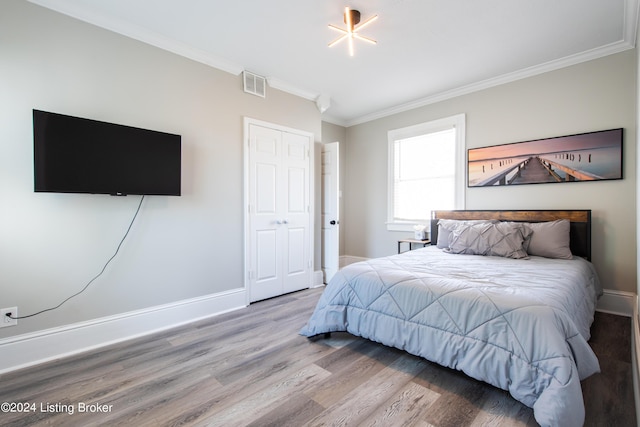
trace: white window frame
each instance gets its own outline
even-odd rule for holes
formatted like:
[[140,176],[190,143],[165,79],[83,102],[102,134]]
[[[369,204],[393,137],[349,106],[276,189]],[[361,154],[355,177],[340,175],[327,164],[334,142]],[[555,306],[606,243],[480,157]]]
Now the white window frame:
[[394,219],[394,164],[394,141],[450,129],[455,127],[456,131],[455,152],[455,209],[464,209],[465,204],[466,178],[466,153],[465,132],[466,114],[460,114],[452,116],[407,127],[392,130],[388,131],[388,192],[387,231],[414,231],[413,226],[418,225],[428,225],[429,218],[419,222],[399,221]]

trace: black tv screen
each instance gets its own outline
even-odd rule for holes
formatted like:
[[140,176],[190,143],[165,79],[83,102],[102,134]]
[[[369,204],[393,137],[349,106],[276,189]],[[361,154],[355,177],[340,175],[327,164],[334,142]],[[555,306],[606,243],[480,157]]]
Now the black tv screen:
[[33,109],[34,151],[34,188],[36,192],[80,193],[120,195],[134,194],[139,195],[170,195],[179,196],[181,192],[181,136],[177,135],[37,110]]

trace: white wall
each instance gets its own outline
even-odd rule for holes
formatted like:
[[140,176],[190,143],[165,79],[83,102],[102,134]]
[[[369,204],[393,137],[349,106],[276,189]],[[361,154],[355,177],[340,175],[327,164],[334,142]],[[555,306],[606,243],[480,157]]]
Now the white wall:
[[266,99],[242,93],[241,78],[19,0],[4,0],[0,7],[0,307],[18,306],[22,316],[51,307],[82,288],[98,272],[113,253],[135,211],[139,197],[33,193],[32,108],[181,134],[183,151],[182,197],[148,197],[121,252],[104,274],[85,293],[52,312],[20,321],[17,327],[0,329],[0,338],[220,292],[243,286],[243,172],[242,119],[247,116],[314,133],[320,142],[321,122],[315,103],[269,88]]
[[593,260],[605,288],[636,293],[636,283],[636,53],[634,49],[622,53],[495,87],[347,128],[345,168],[345,216],[342,229],[345,235],[345,255],[375,257],[393,254],[397,249],[396,240],[405,234],[386,231],[387,131],[461,113],[466,113],[467,149],[620,127],[624,128],[624,179],[616,181],[516,186],[508,188],[472,188],[466,190],[466,209],[593,209]]

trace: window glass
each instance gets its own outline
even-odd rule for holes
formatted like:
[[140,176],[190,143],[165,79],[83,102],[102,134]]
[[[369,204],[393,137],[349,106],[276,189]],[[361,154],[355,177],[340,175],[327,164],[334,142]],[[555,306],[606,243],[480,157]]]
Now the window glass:
[[389,194],[388,229],[412,230],[414,224],[428,224],[432,210],[451,209],[463,209],[464,191],[464,115],[454,117],[396,130],[389,132]]

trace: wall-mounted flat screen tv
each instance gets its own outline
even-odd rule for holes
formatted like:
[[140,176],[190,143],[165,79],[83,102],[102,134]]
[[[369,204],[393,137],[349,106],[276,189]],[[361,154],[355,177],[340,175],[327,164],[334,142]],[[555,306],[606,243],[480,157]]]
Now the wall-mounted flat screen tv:
[[166,195],[181,196],[181,136],[167,133],[42,111],[33,109],[34,158],[34,188],[36,192],[80,193],[120,195],[134,194],[139,195]]

